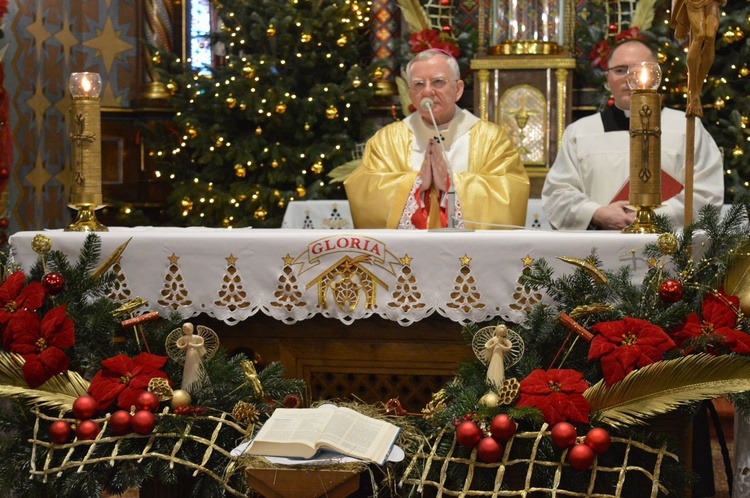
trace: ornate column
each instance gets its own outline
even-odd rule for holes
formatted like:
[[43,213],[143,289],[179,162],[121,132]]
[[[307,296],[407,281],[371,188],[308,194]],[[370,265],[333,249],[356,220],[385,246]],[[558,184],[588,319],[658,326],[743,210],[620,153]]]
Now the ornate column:
[[400,10],[396,0],[373,0],[371,10],[371,30],[370,43],[373,55],[373,62],[379,63],[383,73],[377,80],[377,94],[386,96],[396,94],[395,83],[395,77],[399,70],[396,54],[396,46],[400,31]]
[[156,101],[168,99],[169,95],[164,82],[160,81],[154,70],[154,65],[160,61],[161,52],[171,52],[173,48],[173,31],[172,12],[173,8],[172,0],[144,0],[143,25],[143,37],[148,45],[144,47],[145,63],[145,78],[144,87],[139,99],[147,101]]

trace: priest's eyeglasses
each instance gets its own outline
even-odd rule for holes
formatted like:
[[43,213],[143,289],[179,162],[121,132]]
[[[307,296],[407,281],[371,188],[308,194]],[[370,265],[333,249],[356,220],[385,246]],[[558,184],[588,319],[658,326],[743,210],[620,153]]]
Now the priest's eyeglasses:
[[609,68],[605,71],[610,72],[615,76],[618,77],[622,77],[626,75],[627,75],[629,67],[630,66],[622,65],[621,66],[617,66],[610,68]]
[[411,82],[411,88],[417,92],[423,92],[427,87],[428,83],[430,87],[436,90],[440,90],[444,88],[448,85],[449,80],[445,78],[436,78],[427,82],[422,80],[415,80]]

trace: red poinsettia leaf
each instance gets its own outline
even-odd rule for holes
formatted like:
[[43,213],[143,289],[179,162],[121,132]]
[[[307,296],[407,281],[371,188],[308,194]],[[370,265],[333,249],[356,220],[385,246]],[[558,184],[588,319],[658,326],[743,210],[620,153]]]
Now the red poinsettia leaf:
[[68,369],[70,361],[69,357],[62,351],[56,348],[47,348],[40,354],[24,355],[25,363],[22,370],[25,379],[30,388],[34,388],[38,387],[52,377]]
[[736,296],[728,296],[721,294],[718,297],[710,294],[704,300],[702,308],[703,321],[713,324],[715,328],[726,327],[732,329],[736,326],[737,315],[734,310],[739,309],[739,298]]
[[31,354],[37,351],[37,342],[40,336],[40,324],[41,320],[37,314],[26,310],[20,310],[14,314],[13,318],[8,323],[3,335],[3,348],[8,351],[20,354]]
[[46,313],[41,322],[41,336],[46,339],[48,345],[64,349],[74,346],[75,342],[74,327],[74,322],[66,315],[66,306],[62,305],[52,309]]
[[16,271],[7,277],[0,287],[0,302],[4,304],[15,300],[24,284],[25,276],[22,271]]
[[608,340],[604,335],[600,334],[595,336],[591,342],[588,355],[588,359],[591,360],[598,359],[612,353],[616,349],[616,345]]
[[133,360],[128,356],[124,354],[119,354],[117,355],[106,359],[102,361],[102,367],[107,370],[120,375],[129,375],[133,368]]
[[531,395],[547,395],[550,391],[549,380],[547,374],[544,370],[538,369],[533,371],[525,378],[520,383],[520,392]]
[[727,347],[734,352],[740,354],[750,354],[750,335],[744,332],[731,329],[722,329],[716,332],[722,336]]
[[582,394],[573,394],[568,397],[568,409],[566,414],[569,421],[576,423],[589,423],[590,404]]
[[42,305],[44,301],[45,293],[43,286],[40,282],[31,282],[23,288],[16,301],[19,307],[34,311],[39,309]]
[[157,371],[165,365],[168,358],[165,356],[156,355],[148,353],[141,353],[133,358],[134,367],[140,367],[140,371],[147,373]]
[[92,379],[89,387],[88,392],[97,402],[97,410],[103,410],[110,406],[122,391],[126,389],[127,385],[122,382],[122,376],[114,372],[105,370],[99,370]]

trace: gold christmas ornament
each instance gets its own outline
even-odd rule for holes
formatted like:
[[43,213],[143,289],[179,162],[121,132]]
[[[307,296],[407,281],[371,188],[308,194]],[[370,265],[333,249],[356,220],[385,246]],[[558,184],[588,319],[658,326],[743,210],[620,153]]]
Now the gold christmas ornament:
[[37,234],[32,240],[31,246],[33,251],[41,255],[48,253],[51,249],[51,238],[45,235]]
[[740,157],[744,155],[744,151],[739,145],[735,145],[732,151],[733,156],[736,157]]
[[330,105],[326,110],[326,117],[331,120],[337,118],[338,116],[338,112],[337,108],[333,105]]
[[361,86],[362,81],[358,78],[360,77],[355,77],[353,81],[352,82],[352,86],[355,88],[359,88],[357,87]]
[[254,78],[255,74],[255,68],[251,65],[248,64],[243,67],[242,72],[245,77],[249,79],[250,79]]
[[284,102],[277,104],[275,108],[275,112],[279,114],[283,114],[286,112],[287,106]]
[[304,130],[307,131],[311,130],[310,129],[310,127],[309,123],[306,122],[304,126]]
[[193,128],[188,128],[186,131],[189,138],[193,139],[196,138],[197,134],[197,131]]
[[277,168],[279,164],[277,160],[275,158],[271,163],[271,167],[273,168]]
[[285,206],[286,205],[284,200],[280,200],[277,205],[280,209],[283,209]]
[[306,190],[304,186],[301,185],[296,188],[296,193],[298,197],[305,197],[306,195]]
[[725,101],[721,98],[717,98],[714,103],[715,108],[718,110],[720,110],[724,108],[725,106]]
[[258,126],[255,131],[256,136],[257,135],[261,135],[262,133],[262,128],[259,126]]
[[383,78],[384,74],[384,71],[380,68],[376,68],[373,73],[373,75],[375,79],[379,79]]
[[745,77],[747,77],[749,74],[750,76],[750,69],[747,68],[749,67],[742,67],[739,72],[740,76]]
[[737,40],[737,38],[735,32],[731,30],[733,29],[728,29],[722,36],[722,38],[725,43],[730,44]]
[[186,210],[191,210],[193,207],[193,202],[188,198],[183,198],[181,201],[181,206]]
[[163,61],[162,60],[160,53],[156,52],[152,57],[152,61],[153,63],[158,65],[159,64]]
[[342,35],[336,42],[339,47],[345,47],[348,42],[346,35]]
[[262,206],[257,209],[256,210],[253,215],[255,219],[261,220],[265,220],[265,219],[268,213]]
[[304,33],[301,36],[301,40],[303,43],[307,43],[311,41],[312,40],[312,36],[310,34]]
[[741,124],[744,128],[745,127],[750,123],[750,118],[747,116],[742,116],[741,119]]
[[247,107],[245,103],[241,103],[240,106],[240,110],[245,111]]
[[494,392],[490,391],[481,397],[479,401],[479,405],[489,408],[493,408],[498,406],[500,399],[498,395]]
[[229,109],[234,109],[232,108],[236,107],[237,102],[236,98],[230,96],[226,98],[226,104]]
[[266,31],[266,35],[270,38],[275,36],[276,34],[276,29],[272,24]]
[[324,167],[321,161],[318,161],[310,167],[313,173],[318,174],[322,173]]
[[679,243],[677,237],[670,233],[662,233],[657,239],[657,246],[662,253],[668,255],[674,254],[678,251],[679,247]]
[[170,404],[173,409],[181,407],[185,407],[190,405],[192,401],[191,395],[187,391],[180,389],[178,389],[173,391],[171,400]]
[[234,166],[234,168],[236,177],[241,178],[242,178],[246,177],[247,169],[243,166],[238,164]]
[[177,92],[178,86],[175,81],[171,80],[166,84],[167,91],[168,91],[170,95],[174,95]]

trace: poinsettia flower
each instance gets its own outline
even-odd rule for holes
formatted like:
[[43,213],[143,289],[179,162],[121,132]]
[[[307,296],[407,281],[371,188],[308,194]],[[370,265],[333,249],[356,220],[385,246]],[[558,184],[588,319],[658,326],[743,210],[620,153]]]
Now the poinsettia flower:
[[588,358],[590,360],[599,359],[600,361],[606,385],[610,385],[621,380],[629,373],[636,368],[640,368],[663,359],[663,353],[675,347],[675,343],[660,327],[645,320],[625,316],[622,320],[598,323],[591,328],[597,334],[591,342]]
[[439,49],[451,55],[456,59],[460,54],[460,48],[454,43],[448,40],[442,39],[440,34],[437,30],[429,29],[425,29],[417,33],[412,34],[409,38],[410,51],[415,54],[430,49]]
[[516,406],[524,406],[535,407],[542,412],[545,422],[552,426],[559,422],[566,421],[588,423],[589,419],[590,406],[587,400],[583,397],[583,393],[589,386],[581,372],[570,369],[554,369],[546,370],[536,369],[520,382],[519,399]]
[[142,353],[132,359],[123,353],[102,361],[102,370],[96,373],[90,384],[88,392],[97,402],[98,410],[104,410],[116,400],[119,407],[128,411],[141,393],[146,391],[151,378],[164,378],[169,380],[166,374],[160,370],[167,361],[167,357],[146,353]]
[[744,354],[750,353],[750,334],[735,329],[740,301],[739,296],[727,295],[720,289],[717,295],[709,294],[704,299],[701,310],[701,317],[695,312],[691,313],[687,318],[681,329],[677,330],[673,335],[682,344],[689,343],[696,339],[705,339],[710,343],[723,344],[735,353]]
[[71,347],[75,344],[74,326],[73,322],[66,314],[66,307],[62,305],[52,309],[46,313],[42,319],[35,313],[25,310],[20,310],[9,324],[7,329],[13,339],[9,342],[7,350],[20,355],[24,358],[25,363],[22,368],[22,372],[29,387],[36,388],[52,377],[68,369],[70,361],[64,350]]
[[15,313],[19,310],[26,309],[32,311],[39,309],[42,305],[45,297],[45,292],[40,282],[32,282],[24,286],[25,276],[22,271],[18,271],[11,274],[0,286],[0,325],[6,326]]
[[615,44],[621,43],[626,40],[638,38],[640,37],[639,32],[639,27],[631,27],[630,29],[624,30],[617,34],[614,38]]
[[594,45],[594,46],[590,52],[589,51],[588,57],[591,61],[591,67],[596,68],[598,67],[604,70],[607,69],[607,61],[610,50],[610,46],[607,40],[603,40]]
[[4,15],[8,13],[8,0],[0,0],[0,18],[4,16]]
[[425,29],[421,31],[413,34],[409,38],[410,51],[413,53],[418,53],[434,47],[440,42],[439,34],[437,31],[430,29]]

